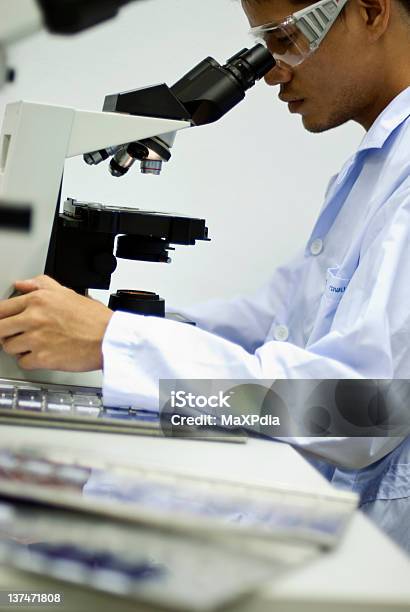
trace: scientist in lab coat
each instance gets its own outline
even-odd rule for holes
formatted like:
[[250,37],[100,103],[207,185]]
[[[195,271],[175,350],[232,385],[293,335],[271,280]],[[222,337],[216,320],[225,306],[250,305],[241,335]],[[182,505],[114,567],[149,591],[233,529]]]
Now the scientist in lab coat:
[[[354,120],[366,130],[361,144],[329,184],[324,204],[308,241],[295,260],[281,267],[256,295],[209,303],[185,312],[197,321],[198,328],[163,319],[111,311],[100,303],[78,295],[46,277],[17,282],[16,288],[25,295],[0,303],[0,340],[5,351],[17,358],[22,368],[81,371],[103,368],[105,400],[108,405],[134,404],[156,409],[158,402],[158,379],[275,379],[410,378],[410,0],[325,0],[312,4],[288,0],[241,0],[254,34],[263,39],[279,63],[265,78],[268,86],[280,85],[279,98],[301,117],[305,129],[318,133]],[[292,443],[318,457],[317,465],[333,484],[359,493],[361,509],[410,553],[410,438],[295,438]],[[327,14],[317,35],[313,19]]]

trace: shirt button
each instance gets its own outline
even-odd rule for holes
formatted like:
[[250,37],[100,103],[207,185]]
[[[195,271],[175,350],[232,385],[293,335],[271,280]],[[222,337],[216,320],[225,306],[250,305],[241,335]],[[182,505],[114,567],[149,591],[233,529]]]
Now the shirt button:
[[323,240],[322,240],[318,238],[313,241],[310,246],[310,251],[312,255],[316,256],[320,254],[323,250]]
[[284,325],[279,325],[275,327],[274,332],[274,336],[275,340],[286,342],[289,336],[289,332],[288,328]]

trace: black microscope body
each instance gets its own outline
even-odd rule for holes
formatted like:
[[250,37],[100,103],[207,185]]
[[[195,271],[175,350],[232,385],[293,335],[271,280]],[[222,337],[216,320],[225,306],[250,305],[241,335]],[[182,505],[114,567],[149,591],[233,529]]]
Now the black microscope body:
[[[85,202],[67,199],[62,213],[58,202],[45,272],[64,285],[86,295],[89,289],[110,289],[111,276],[117,266],[117,257],[131,260],[170,263],[169,252],[176,245],[194,245],[197,240],[209,240],[205,219]],[[275,61],[269,52],[260,44],[249,50],[245,49],[234,56],[223,66],[210,57],[201,62],[172,87],[162,84],[106,97],[103,110],[140,116],[186,121],[193,126],[201,126],[218,120],[243,99],[247,90],[275,66]],[[171,159],[170,144],[166,137],[155,137],[113,148],[93,152],[83,157],[88,164],[97,164],[110,158],[110,172],[117,177],[123,176],[137,160],[143,173],[159,174],[163,162]],[[165,302],[155,294],[131,290],[122,290],[111,296],[109,305],[112,309],[157,316],[165,316]]]

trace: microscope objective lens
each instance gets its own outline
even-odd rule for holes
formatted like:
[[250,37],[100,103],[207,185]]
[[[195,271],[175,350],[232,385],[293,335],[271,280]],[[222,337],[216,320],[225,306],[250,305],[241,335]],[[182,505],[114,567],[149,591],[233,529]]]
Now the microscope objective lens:
[[160,175],[162,168],[162,160],[144,160],[142,161],[141,162],[141,173],[146,174]]

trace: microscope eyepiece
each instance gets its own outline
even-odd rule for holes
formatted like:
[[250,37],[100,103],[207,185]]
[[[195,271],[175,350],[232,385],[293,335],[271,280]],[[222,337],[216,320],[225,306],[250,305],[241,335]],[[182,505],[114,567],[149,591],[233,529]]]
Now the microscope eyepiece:
[[261,43],[249,50],[245,48],[229,59],[223,67],[212,58],[208,57],[190,71],[170,89],[172,93],[189,113],[193,125],[202,125],[211,123],[218,120],[244,99],[246,92],[260,79],[272,69],[276,63],[272,55]]
[[224,68],[232,73],[241,83],[245,91],[254,86],[256,82],[265,76],[275,65],[275,61],[272,56],[263,45],[259,44],[251,49],[244,49],[228,60]]

